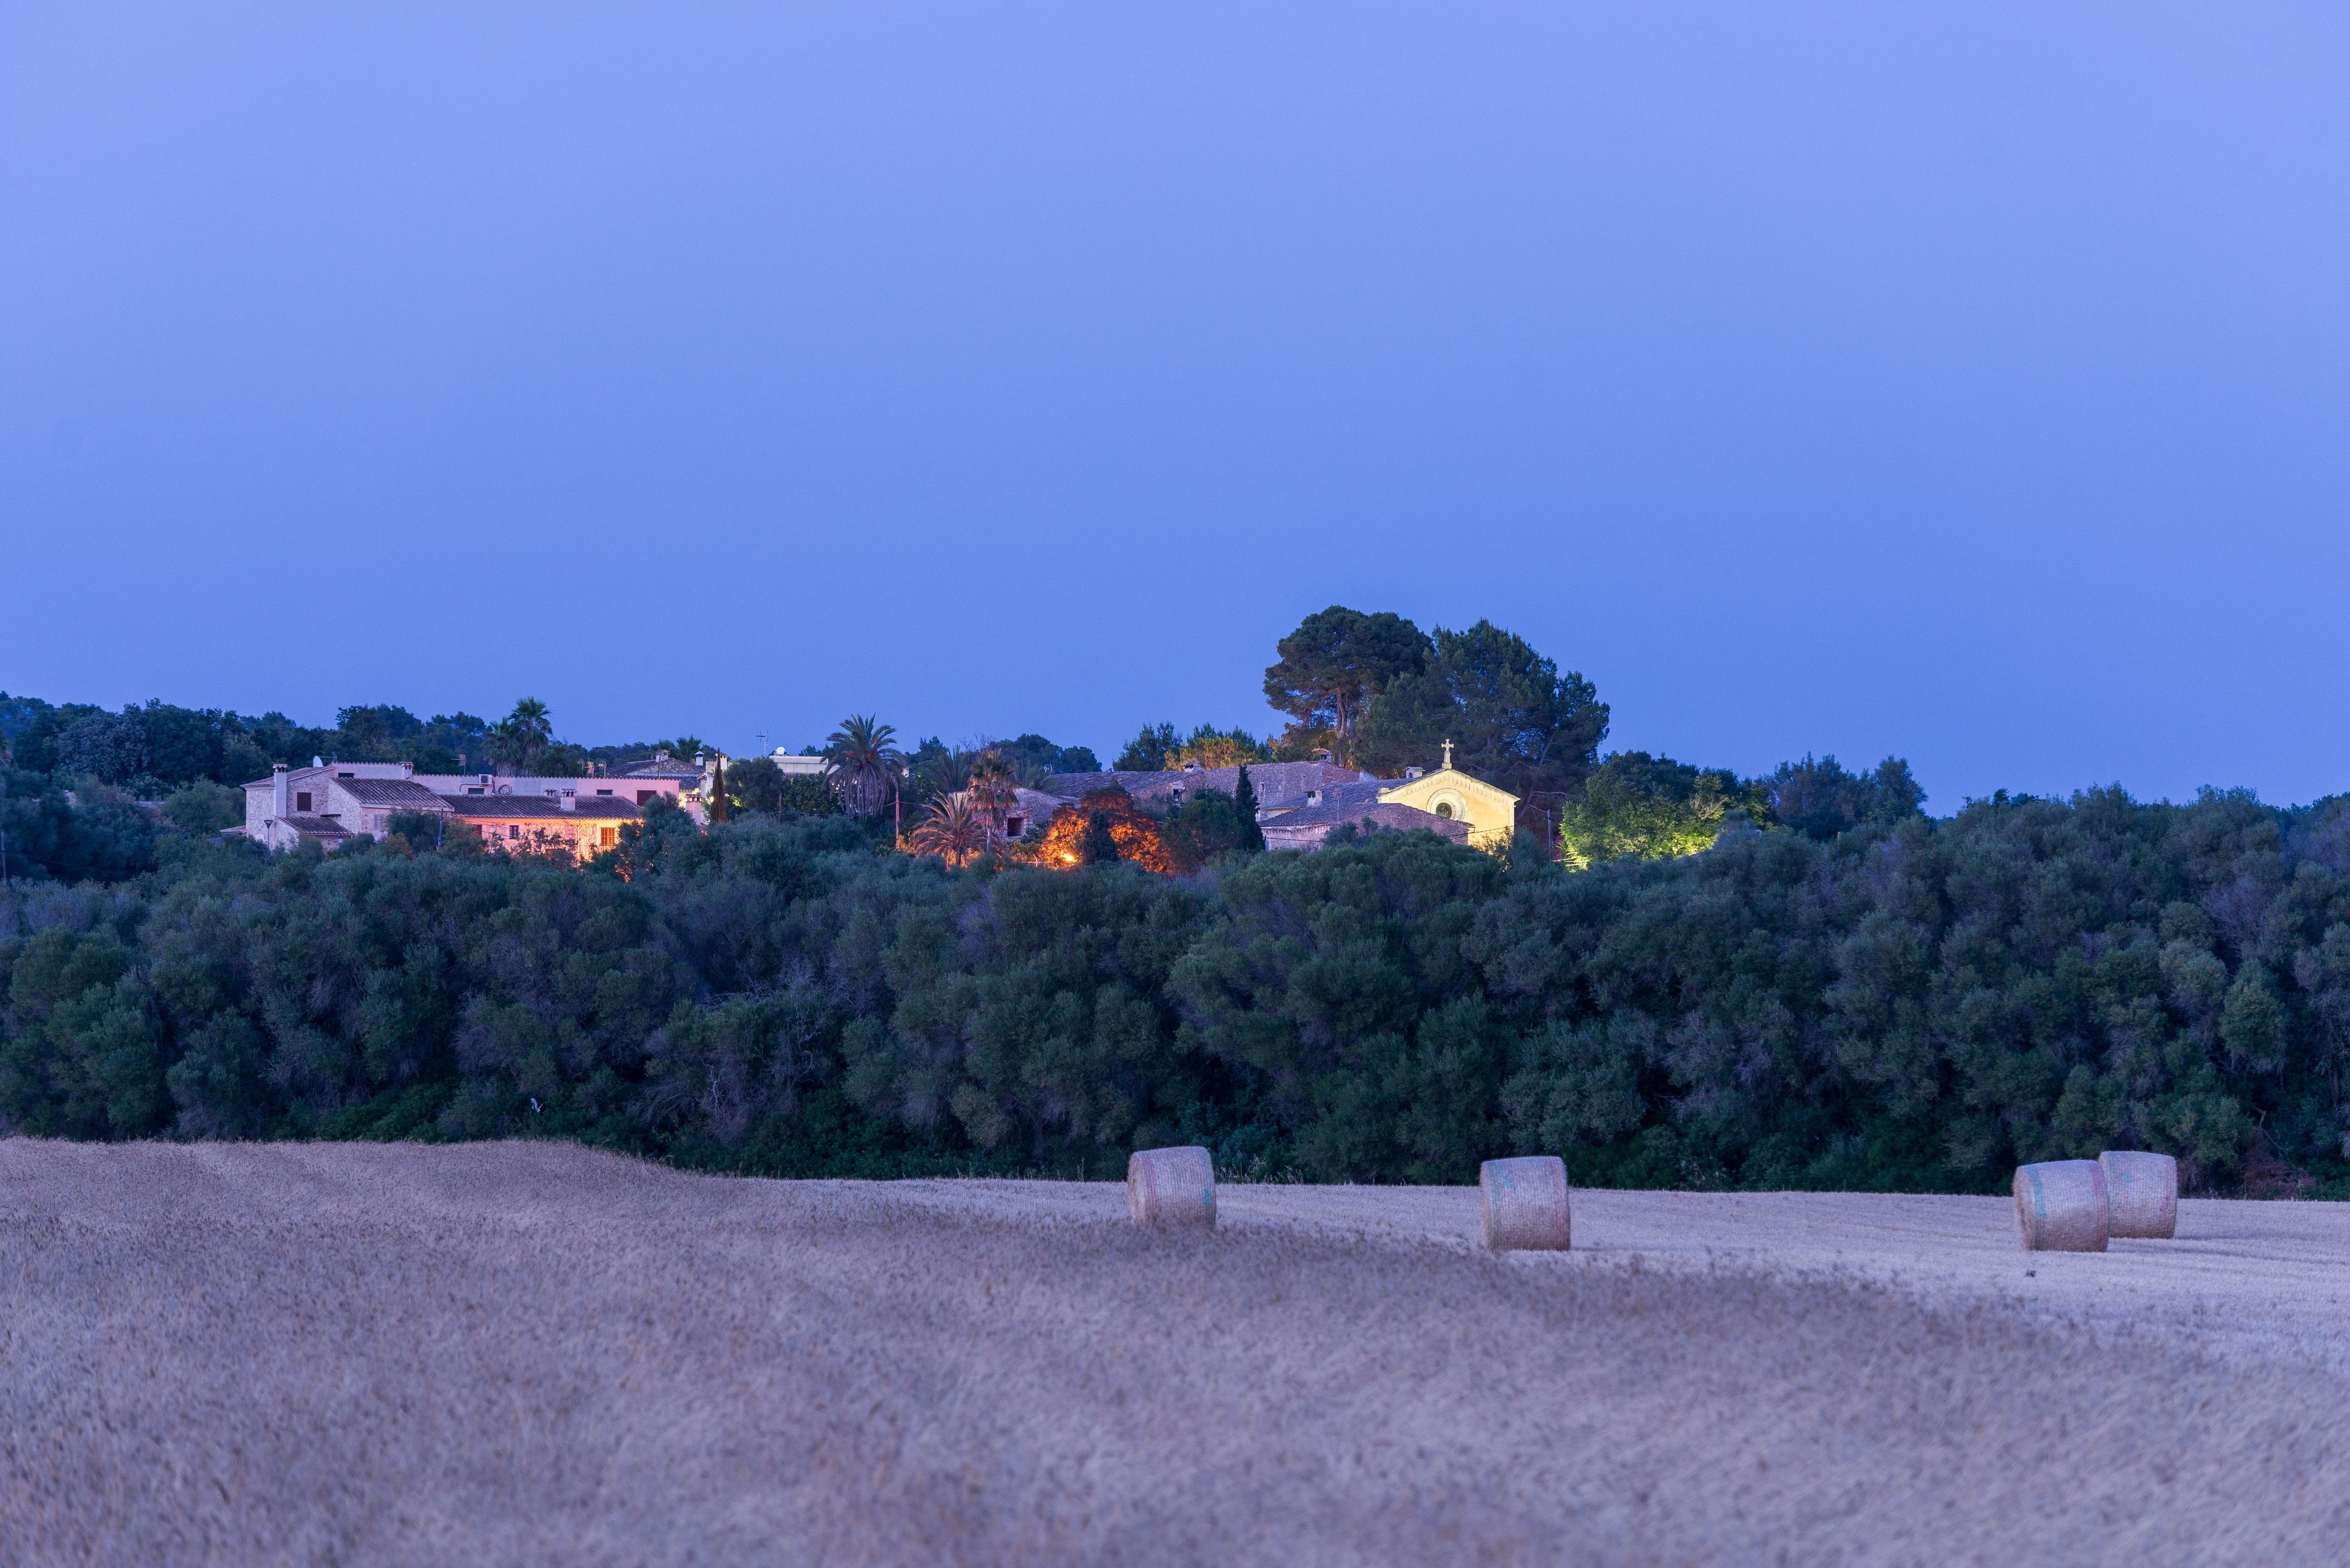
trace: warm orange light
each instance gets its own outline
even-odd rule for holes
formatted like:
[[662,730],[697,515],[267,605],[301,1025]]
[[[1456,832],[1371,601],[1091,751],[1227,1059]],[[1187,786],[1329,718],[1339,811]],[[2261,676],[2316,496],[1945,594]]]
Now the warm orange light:
[[1003,858],[1013,864],[1073,867],[1082,863],[1081,843],[1090,818],[1097,814],[1106,815],[1121,859],[1159,874],[1171,874],[1182,869],[1169,850],[1157,821],[1140,809],[1120,790],[1101,792],[1055,814],[1039,838],[1004,846]]

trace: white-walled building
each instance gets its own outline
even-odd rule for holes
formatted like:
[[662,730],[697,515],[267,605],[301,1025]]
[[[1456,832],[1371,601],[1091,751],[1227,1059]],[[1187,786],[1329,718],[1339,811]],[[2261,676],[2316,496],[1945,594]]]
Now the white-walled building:
[[[531,850],[559,844],[583,856],[616,845],[619,825],[641,818],[644,807],[658,797],[678,802],[689,780],[676,776],[567,777],[415,774],[410,763],[316,763],[306,769],[278,765],[269,778],[245,784],[247,836],[274,851],[291,849],[307,839],[332,850],[360,832],[381,837],[395,815],[433,815],[469,822],[488,843]],[[700,799],[693,795],[680,802],[700,817]]]

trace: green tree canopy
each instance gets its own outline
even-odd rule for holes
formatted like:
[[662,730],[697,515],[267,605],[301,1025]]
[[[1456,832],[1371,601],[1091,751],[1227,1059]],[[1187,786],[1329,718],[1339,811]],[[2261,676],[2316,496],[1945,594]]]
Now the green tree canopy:
[[1204,722],[1184,736],[1172,722],[1144,726],[1135,739],[1128,742],[1113,765],[1119,771],[1162,771],[1196,762],[1203,767],[1219,768],[1271,759],[1267,745],[1237,726],[1227,730]]
[[1291,716],[1290,747],[1294,750],[1322,734],[1339,763],[1351,766],[1357,724],[1365,705],[1400,677],[1418,674],[1426,668],[1430,653],[1430,639],[1411,622],[1389,612],[1366,614],[1336,605],[1306,618],[1295,631],[1278,642],[1279,661],[1266,670],[1263,691],[1270,706]]
[[161,802],[162,814],[186,833],[200,835],[214,833],[243,823],[245,814],[244,791],[202,778],[181,788]]
[[1775,821],[1818,839],[1827,840],[1864,822],[1893,822],[1918,815],[1926,797],[1903,759],[1888,757],[1867,774],[1853,774],[1844,769],[1832,753],[1814,760],[1808,753],[1800,763],[1784,763],[1762,783]]
[[[413,817],[328,857],[155,831],[152,815],[19,771],[0,779],[11,884],[0,889],[0,1124],[27,1134],[84,1137],[576,1137],[701,1168],[769,1174],[882,1175],[1050,1167],[1115,1173],[1131,1147],[1201,1142],[1218,1160],[1336,1179],[1468,1182],[1496,1154],[1558,1152],[1583,1184],[1998,1191],[2014,1163],[2138,1147],[2179,1155],[2190,1188],[2350,1196],[2350,797],[2274,810],[2242,791],[2146,805],[2107,789],[2061,801],[1990,798],[1950,816],[1868,819],[1828,839],[1767,826],[1679,857],[1563,868],[1490,857],[1421,833],[1337,836],[1319,853],[1255,855],[1211,877],[1158,876],[1160,826],[1107,789],[1055,817],[1047,853],[988,857],[975,824],[962,835],[966,868],[880,850],[887,834],[835,818],[751,815],[707,830],[660,799],[586,868],[482,852],[460,826]],[[1695,769],[1638,757],[1611,759],[1592,782],[1667,801]],[[1123,864],[1075,871],[1089,818],[1099,815]]]
[[1112,764],[1115,771],[1159,771],[1170,766],[1170,758],[1180,749],[1181,740],[1176,726],[1171,723],[1145,724],[1135,738],[1128,742]]
[[1113,832],[1109,814],[1104,810],[1097,810],[1088,814],[1086,831],[1081,843],[1080,856],[1083,863],[1089,865],[1111,863],[1121,858]]
[[1226,731],[1203,722],[1184,740],[1165,765],[1177,768],[1195,762],[1203,768],[1221,768],[1270,760],[1265,745],[1237,726]]
[[779,768],[769,757],[757,757],[736,762],[725,774],[727,794],[733,805],[740,810],[772,815],[779,809],[783,777]]
[[1572,792],[1594,765],[1610,715],[1592,683],[1575,671],[1564,672],[1515,635],[1482,620],[1463,631],[1435,630],[1435,653],[1421,671],[1399,675],[1367,708],[1358,729],[1356,763],[1381,774],[1394,775],[1409,765],[1440,766],[1444,742],[1453,742],[1453,764],[1527,801],[1537,794]]
[[1008,760],[1024,777],[1042,774],[1097,772],[1100,763],[1090,749],[1083,746],[1061,747],[1038,733],[1028,732],[1011,740],[993,742],[991,747]]
[[952,794],[967,788],[975,753],[967,749],[949,746],[936,736],[926,738],[904,759],[905,788],[908,798],[926,801],[937,795]]

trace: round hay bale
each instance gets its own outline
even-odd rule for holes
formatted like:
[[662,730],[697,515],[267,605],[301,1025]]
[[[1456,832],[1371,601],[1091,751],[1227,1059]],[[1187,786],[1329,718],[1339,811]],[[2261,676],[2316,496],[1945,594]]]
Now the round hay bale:
[[2068,1160],[2019,1166],[2012,1185],[2023,1250],[2028,1251],[2106,1251],[2110,1212],[2106,1187],[2099,1163],[2090,1160]]
[[1211,1229],[1215,1226],[1216,1200],[1211,1155],[1204,1147],[1191,1146],[1138,1151],[1130,1155],[1128,1176],[1128,1208],[1133,1220],[1140,1225]]
[[1493,1250],[1569,1251],[1571,1231],[1569,1189],[1563,1160],[1554,1155],[1491,1160],[1481,1164],[1480,1181],[1485,1245]]
[[2173,1157],[2146,1152],[2106,1151],[2098,1158],[2107,1192],[2111,1237],[2173,1239],[2176,1230],[2178,1198],[2177,1161]]

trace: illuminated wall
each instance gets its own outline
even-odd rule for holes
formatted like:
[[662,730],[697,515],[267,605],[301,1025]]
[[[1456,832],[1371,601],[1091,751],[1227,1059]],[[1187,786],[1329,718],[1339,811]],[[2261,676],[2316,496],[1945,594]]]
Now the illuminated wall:
[[1403,805],[1464,823],[1470,828],[1471,846],[1495,850],[1506,846],[1515,826],[1516,796],[1450,766],[1379,791],[1380,803]]

